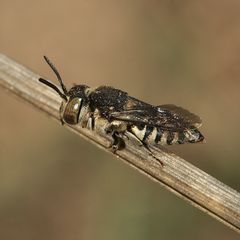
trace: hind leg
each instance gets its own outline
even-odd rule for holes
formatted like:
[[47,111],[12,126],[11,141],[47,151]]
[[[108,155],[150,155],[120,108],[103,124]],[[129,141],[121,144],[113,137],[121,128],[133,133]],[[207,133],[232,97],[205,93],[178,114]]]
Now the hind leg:
[[144,147],[147,151],[149,154],[150,155],[160,163],[163,168],[164,163],[163,165],[163,162],[159,159],[157,158],[151,150],[148,144],[144,141],[143,141],[140,139],[133,133],[129,131],[127,132],[136,140],[140,143],[140,146]]

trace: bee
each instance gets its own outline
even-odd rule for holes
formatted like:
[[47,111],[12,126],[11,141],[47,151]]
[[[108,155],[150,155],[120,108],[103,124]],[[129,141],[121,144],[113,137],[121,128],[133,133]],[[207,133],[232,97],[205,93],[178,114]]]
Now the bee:
[[[81,126],[97,132],[100,122],[104,131],[112,137],[112,148],[114,151],[123,149],[125,146],[125,140],[124,136],[130,135],[134,138],[154,156],[149,146],[167,145],[203,142],[204,137],[198,129],[201,125],[201,119],[196,115],[180,107],[171,104],[155,106],[144,102],[128,95],[128,93],[118,89],[108,86],[102,86],[95,88],[91,88],[86,85],[75,85],[68,91],[58,71],[51,61],[44,55],[44,59],[56,75],[61,87],[61,91],[57,86],[42,78],[38,78],[40,82],[55,90],[62,99],[62,102],[59,110],[61,123],[72,125],[80,124]],[[101,124],[103,119],[105,124]]]

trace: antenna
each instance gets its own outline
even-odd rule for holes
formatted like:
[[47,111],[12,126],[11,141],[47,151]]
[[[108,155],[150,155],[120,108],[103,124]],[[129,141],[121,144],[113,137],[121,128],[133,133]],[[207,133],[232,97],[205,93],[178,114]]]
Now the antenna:
[[67,89],[63,83],[62,79],[58,71],[51,61],[49,60],[47,56],[44,56],[44,58],[47,63],[51,68],[56,75],[59,82],[62,88],[64,95],[67,95],[68,93]]
[[55,90],[60,96],[62,98],[67,102],[67,96],[61,92],[57,86],[46,80],[42,78],[39,78],[39,81],[42,83]]

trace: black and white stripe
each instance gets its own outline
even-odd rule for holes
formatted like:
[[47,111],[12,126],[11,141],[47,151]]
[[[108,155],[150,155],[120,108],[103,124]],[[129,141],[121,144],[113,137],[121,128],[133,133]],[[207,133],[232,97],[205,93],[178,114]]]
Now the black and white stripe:
[[188,143],[192,143],[199,142],[203,140],[202,136],[197,129],[187,129],[181,132],[177,132],[167,131],[162,130],[159,128],[145,125],[136,126],[138,125],[134,125],[130,127],[131,132],[140,140],[143,142],[155,145],[156,144],[164,145],[181,144],[188,142]]

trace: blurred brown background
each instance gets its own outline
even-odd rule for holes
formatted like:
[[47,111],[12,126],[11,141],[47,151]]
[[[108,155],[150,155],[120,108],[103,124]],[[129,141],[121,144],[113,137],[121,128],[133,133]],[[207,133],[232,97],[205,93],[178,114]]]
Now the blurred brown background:
[[[174,103],[184,107],[200,115],[203,120],[202,130],[207,140],[207,144],[201,144],[170,147],[173,151],[235,189],[240,190],[240,152],[239,147],[240,95],[240,1],[235,0],[187,1],[168,0],[158,1],[97,0],[61,1],[0,0],[0,51],[46,77],[56,81],[54,76],[41,57],[45,54],[50,57],[60,71],[68,87],[75,83],[84,83],[90,86],[111,85],[127,91],[133,96],[156,105],[168,103]],[[40,239],[72,240],[79,239],[194,239],[238,239],[238,235],[234,232],[167,191],[113,157],[89,144],[19,99],[0,89],[1,114],[0,123],[0,239],[17,239],[21,240]]]

